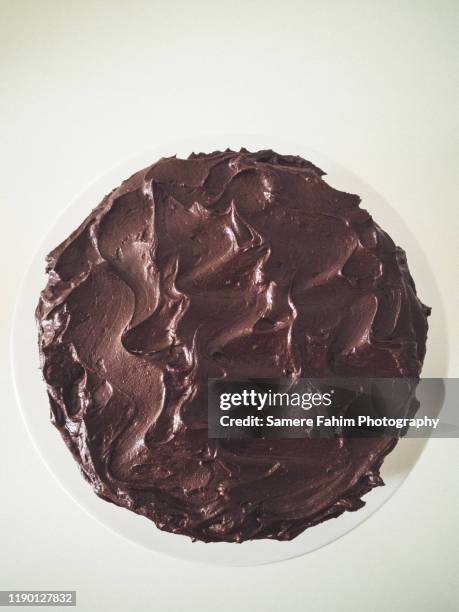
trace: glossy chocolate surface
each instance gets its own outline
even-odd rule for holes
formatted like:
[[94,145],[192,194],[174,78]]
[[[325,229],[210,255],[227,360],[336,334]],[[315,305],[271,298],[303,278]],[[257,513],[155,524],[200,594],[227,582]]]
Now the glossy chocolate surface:
[[206,541],[240,541],[257,538],[291,539],[308,527],[363,505],[362,495],[381,483],[378,469],[397,441],[390,438],[366,439],[209,440],[207,432],[207,378],[254,378],[343,376],[418,377],[425,353],[428,309],[419,300],[402,251],[359,205],[360,197],[335,190],[322,179],[323,172],[304,159],[267,152],[228,151],[161,160],[131,177],[104,199],[75,232],[48,256],[48,281],[37,308],[40,354],[51,405],[52,419],[98,496],[152,519],[162,529]]

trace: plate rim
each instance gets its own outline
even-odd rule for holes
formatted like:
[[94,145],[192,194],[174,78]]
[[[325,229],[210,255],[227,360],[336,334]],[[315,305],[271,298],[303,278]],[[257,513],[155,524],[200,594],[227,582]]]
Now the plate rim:
[[[138,540],[117,529],[102,518],[103,512],[98,513],[75,494],[71,484],[63,481],[39,440],[30,417],[25,407],[25,397],[27,393],[21,372],[21,355],[20,344],[23,315],[32,317],[33,312],[26,310],[32,301],[32,295],[26,296],[30,286],[34,287],[34,282],[29,282],[40,265],[42,272],[42,280],[46,279],[44,255],[56,245],[55,235],[73,214],[83,221],[90,211],[82,208],[82,200],[92,200],[93,192],[111,191],[119,176],[129,177],[128,168],[132,169],[132,173],[148,164],[141,165],[146,159],[156,160],[164,156],[159,152],[189,148],[189,152],[197,148],[195,143],[210,139],[228,142],[238,140],[250,149],[255,147],[248,145],[247,140],[271,143],[271,148],[287,148],[298,151],[303,156],[312,158],[313,163],[330,168],[337,168],[353,177],[362,187],[363,191],[377,197],[402,223],[410,238],[411,245],[417,245],[416,254],[423,253],[422,247],[393,207],[357,175],[329,157],[310,148],[272,137],[240,135],[210,135],[193,137],[154,147],[129,158],[114,166],[96,178],[77,193],[61,211],[40,241],[20,283],[12,316],[10,343],[11,370],[15,397],[28,436],[40,458],[61,488],[82,510],[105,528],[126,540],[153,552],[189,562],[198,562],[222,566],[253,566],[279,562],[298,557],[315,551],[334,542],[364,523],[392,497],[415,466],[426,446],[427,440],[422,441],[409,467],[398,480],[388,483],[383,487],[374,489],[364,496],[365,506],[356,513],[346,512],[337,519],[343,525],[342,532],[302,551],[298,545],[302,538],[312,530],[307,530],[289,542],[281,542],[266,540],[247,541],[241,544],[225,543],[190,543],[194,547],[202,546],[209,547],[235,547],[241,551],[236,560],[233,553],[230,559],[222,560],[201,558],[189,548],[189,538],[163,532],[145,518],[112,504],[108,504],[96,496],[88,483],[84,482],[76,463],[56,430],[47,418],[40,417],[43,425],[55,437],[70,461],[76,478],[83,482],[89,494],[102,504],[133,516],[137,521],[148,521],[148,527],[165,537],[187,542],[188,551],[186,554],[175,553],[161,547],[153,547]],[[243,556],[247,556],[248,548],[253,543],[281,544],[283,553],[271,558],[266,558],[245,562]],[[427,259],[424,258],[438,300],[442,305],[442,297]],[[47,415],[50,415],[45,383],[39,370],[43,395],[36,403],[46,400]],[[39,364],[37,334],[35,324],[35,362]],[[335,521],[329,520],[314,527],[315,533],[322,526],[326,527]],[[343,519],[347,516],[356,516],[356,520],[350,521],[350,525],[345,525]],[[401,440],[396,448],[388,456],[383,465],[395,454],[401,445]],[[447,347],[449,347],[445,318],[443,328]],[[102,198],[104,194],[98,199],[94,199],[93,209]],[[379,491],[384,491],[378,500],[374,494]],[[445,366],[448,362],[448,349],[445,355]],[[38,292],[35,296],[35,305],[38,300]],[[357,192],[362,196],[362,188]],[[65,240],[66,234],[60,240]]]

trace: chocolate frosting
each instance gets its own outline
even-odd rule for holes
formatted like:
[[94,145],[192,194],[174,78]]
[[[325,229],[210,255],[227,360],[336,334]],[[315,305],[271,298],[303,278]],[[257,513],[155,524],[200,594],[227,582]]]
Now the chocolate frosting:
[[250,152],[243,150],[191,155],[188,159],[166,158],[137,173],[108,195],[75,231],[47,257],[48,282],[36,309],[41,360],[50,400],[52,419],[98,496],[152,519],[160,529],[206,541],[238,542],[254,538],[291,539],[310,526],[362,506],[361,496],[382,483],[378,469],[397,441],[392,438],[354,439],[210,440],[207,431],[207,379],[358,376],[369,377],[418,377],[424,359],[429,309],[418,300],[404,253],[360,206],[359,196],[337,191],[322,180],[323,172],[306,160],[269,151]]

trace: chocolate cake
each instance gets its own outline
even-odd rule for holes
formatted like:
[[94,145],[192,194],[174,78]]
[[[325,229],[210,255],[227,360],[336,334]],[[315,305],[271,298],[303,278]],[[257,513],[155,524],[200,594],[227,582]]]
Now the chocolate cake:
[[110,193],[66,240],[47,256],[48,281],[36,310],[42,368],[48,391],[52,420],[98,496],[153,520],[160,529],[204,541],[238,542],[262,538],[290,540],[309,527],[363,505],[361,497],[382,482],[378,472],[385,457],[396,445],[396,438],[273,439],[210,440],[207,429],[207,387],[209,378],[350,377],[419,377],[425,353],[428,309],[418,300],[404,253],[361,207],[359,196],[335,190],[323,180],[323,171],[301,157],[278,154],[270,150],[253,153],[243,150],[193,154],[188,159],[166,158],[135,174]]

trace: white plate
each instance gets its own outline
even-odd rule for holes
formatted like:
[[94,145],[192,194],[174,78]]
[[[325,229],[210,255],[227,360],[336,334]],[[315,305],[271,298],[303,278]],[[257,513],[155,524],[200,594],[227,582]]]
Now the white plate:
[[[52,228],[37,253],[26,277],[17,304],[12,333],[12,356],[16,393],[27,429],[40,456],[65,491],[86,511],[106,527],[132,541],[149,549],[179,558],[215,564],[247,566],[279,561],[305,554],[332,542],[360,524],[385,503],[398,488],[414,465],[425,444],[425,440],[413,439],[401,441],[383,464],[382,474],[387,486],[375,489],[365,496],[366,506],[357,512],[344,514],[308,530],[290,542],[256,541],[240,544],[191,542],[188,538],[163,532],[147,519],[99,499],[84,480],[59,434],[49,422],[49,405],[39,366],[34,310],[41,290],[45,285],[44,256],[70,234],[107,193],[136,171],[152,163],[161,157],[176,154],[182,158],[192,152],[245,147],[251,150],[272,148],[282,153],[298,154],[310,160],[328,173],[327,181],[335,187],[360,194],[363,200],[363,205],[408,253],[410,268],[415,270],[414,276],[423,288],[419,293],[428,303],[442,304],[439,293],[427,260],[418,244],[396,212],[358,177],[324,156],[301,146],[271,138],[223,135],[197,138],[158,147],[123,164],[96,181],[73,200]],[[428,357],[424,371],[426,376],[446,372],[447,350],[447,335],[441,315],[433,337],[429,338]]]

